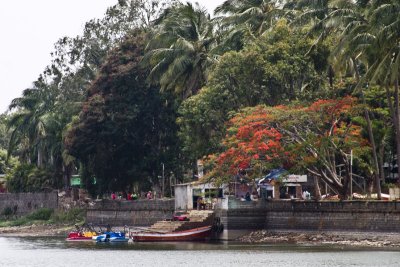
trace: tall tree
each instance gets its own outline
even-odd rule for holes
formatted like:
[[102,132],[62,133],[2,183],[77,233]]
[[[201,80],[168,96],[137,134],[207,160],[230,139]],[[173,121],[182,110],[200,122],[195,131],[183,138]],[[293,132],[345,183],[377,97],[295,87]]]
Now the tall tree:
[[[159,183],[158,178],[161,173],[161,163],[167,166],[168,174],[172,171],[179,176],[179,169],[176,165],[175,160],[179,160],[179,144],[176,137],[175,110],[174,101],[166,94],[161,94],[158,87],[148,87],[146,83],[147,71],[139,66],[144,52],[145,37],[138,33],[134,36],[126,40],[119,48],[112,52],[89,91],[87,99],[79,116],[72,125],[65,138],[65,144],[69,153],[83,163],[86,185],[94,194],[100,194],[110,190],[126,190],[135,182],[141,182],[143,187]],[[93,176],[96,176],[96,186],[91,185]]]
[[[224,151],[210,158],[215,167],[208,175],[220,182],[227,182],[237,173],[238,169],[246,169],[253,170],[253,176],[259,175],[258,169],[270,169],[276,166],[282,166],[295,172],[308,172],[325,182],[339,194],[341,199],[346,199],[349,194],[349,186],[351,174],[350,165],[350,154],[352,150],[358,162],[362,160],[362,155],[369,152],[368,142],[360,134],[361,128],[352,121],[351,117],[358,113],[355,100],[348,97],[338,100],[319,100],[306,107],[297,106],[287,107],[283,106],[271,107],[260,106],[244,109],[239,112],[230,120],[226,138],[224,140]],[[339,169],[341,165],[344,169]]]
[[159,19],[155,22],[156,30],[155,34],[147,46],[147,52],[144,58],[144,63],[151,68],[149,79],[151,83],[160,85],[162,90],[171,90],[184,99],[196,93],[205,83],[207,79],[207,72],[209,68],[216,60],[212,52],[215,41],[213,33],[213,25],[209,15],[205,8],[200,7],[196,2],[195,6],[188,2],[185,5],[179,4],[166,9]]
[[179,121],[181,128],[180,133],[185,145],[185,149],[196,158],[218,151],[221,146],[221,141],[225,134],[225,123],[229,118],[232,112],[237,112],[240,108],[255,106],[260,104],[273,105],[287,104],[291,101],[311,101],[316,98],[328,95],[324,81],[321,74],[328,57],[328,50],[321,47],[309,54],[305,55],[313,40],[304,38],[303,32],[292,30],[283,19],[266,34],[247,46],[241,51],[233,51],[226,53],[219,58],[219,62],[214,66],[207,85],[201,89],[197,95],[191,97],[183,102],[180,108],[181,117]]
[[266,31],[273,26],[276,21],[281,18],[284,14],[279,2],[275,0],[246,0],[242,1],[234,0],[226,0],[214,10],[216,14],[222,14],[227,15],[225,22],[235,25],[245,25],[249,29],[251,34],[258,36],[262,35]]

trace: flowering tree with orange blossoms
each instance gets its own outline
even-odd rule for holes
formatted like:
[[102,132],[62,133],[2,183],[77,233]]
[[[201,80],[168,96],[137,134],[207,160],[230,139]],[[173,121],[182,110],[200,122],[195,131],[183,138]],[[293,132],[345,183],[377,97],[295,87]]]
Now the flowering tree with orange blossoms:
[[209,176],[218,177],[223,180],[228,180],[239,172],[250,168],[255,169],[261,169],[267,166],[272,167],[276,164],[281,161],[284,151],[281,142],[282,134],[276,129],[269,125],[270,116],[262,106],[257,106],[259,107],[247,109],[230,120],[227,131],[228,133],[223,143],[226,150],[218,155],[211,158],[215,168],[209,174]]
[[[361,127],[352,122],[352,118],[360,113],[356,99],[349,97],[336,100],[319,100],[308,106],[280,106],[272,107],[260,106],[244,109],[229,121],[227,134],[223,142],[226,151],[209,158],[213,167],[207,177],[214,178],[218,183],[227,182],[241,169],[251,169],[250,176],[255,176],[259,175],[258,169],[264,171],[282,166],[293,171],[307,173],[324,181],[343,199],[347,197],[350,179],[350,150],[357,157],[370,151],[369,143],[361,136]],[[341,171],[337,168],[343,166]]]

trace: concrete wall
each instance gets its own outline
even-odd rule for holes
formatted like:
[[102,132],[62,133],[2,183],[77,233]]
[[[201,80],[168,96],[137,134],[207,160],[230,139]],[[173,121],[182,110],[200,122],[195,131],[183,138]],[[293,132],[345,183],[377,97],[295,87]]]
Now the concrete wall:
[[267,204],[266,229],[294,229],[317,230],[333,230],[356,231],[377,231],[400,232],[400,202],[363,201],[323,202],[311,202],[303,201],[299,202],[272,202]]
[[174,211],[174,199],[168,200],[141,200],[132,201],[124,200],[105,200],[96,201],[94,206],[88,208],[86,218],[88,223],[103,225],[109,224],[113,226],[148,226],[160,220],[171,219]]
[[220,216],[225,228],[223,239],[234,239],[239,236],[255,230],[265,229],[278,230],[302,230],[325,231],[367,231],[400,232],[400,202],[362,201],[325,201],[321,202],[309,201],[288,201],[282,200],[247,202],[243,202],[231,197],[228,200],[228,209],[219,209],[216,216]]
[[49,208],[56,209],[58,206],[58,196],[57,192],[52,192],[48,193],[0,193],[0,214],[8,207],[15,211],[15,215],[19,216],[27,214],[41,208]]
[[189,205],[192,206],[194,205],[188,200],[192,198],[192,187],[188,185],[177,185],[174,187],[175,203],[175,209],[178,210],[187,210],[189,209]]

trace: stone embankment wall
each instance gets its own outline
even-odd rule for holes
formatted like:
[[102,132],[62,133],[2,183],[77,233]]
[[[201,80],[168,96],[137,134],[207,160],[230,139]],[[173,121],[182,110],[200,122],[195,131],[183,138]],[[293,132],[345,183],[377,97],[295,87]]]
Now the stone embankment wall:
[[400,202],[392,201],[389,202],[377,201],[289,201],[281,200],[249,202],[244,202],[228,197],[228,209],[221,209],[217,211],[217,216],[220,216],[226,230],[226,234],[225,239],[232,239],[241,234],[254,230],[266,229],[275,230],[301,230],[324,231],[353,231],[400,232]]
[[4,209],[11,208],[15,216],[19,216],[27,214],[41,208],[47,208],[56,209],[58,206],[58,192],[52,192],[48,193],[0,193],[0,213],[3,213]]
[[147,200],[143,199],[134,201],[130,200],[113,200],[106,199],[95,201],[95,204],[87,209],[86,219],[88,223],[103,225],[109,224],[113,226],[148,226],[158,221],[172,218],[174,210],[174,199],[168,200],[163,200],[159,199],[153,200]]

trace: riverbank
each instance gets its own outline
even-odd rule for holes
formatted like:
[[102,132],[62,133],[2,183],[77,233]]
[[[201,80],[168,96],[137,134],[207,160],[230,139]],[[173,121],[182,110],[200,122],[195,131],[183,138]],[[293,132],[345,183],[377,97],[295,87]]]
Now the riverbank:
[[69,225],[53,225],[51,224],[37,225],[33,225],[25,226],[18,226],[0,227],[0,236],[17,237],[23,237],[27,236],[31,237],[36,236],[40,237],[53,236],[67,236],[69,232],[74,230],[76,227]]
[[[238,239],[239,242],[255,244],[257,243],[280,244],[314,245],[336,245],[360,247],[383,247],[400,248],[400,237],[399,233],[362,232],[324,232],[302,231],[275,231],[259,230],[251,233]],[[15,237],[44,237],[48,236],[63,237],[67,236],[69,232],[74,230],[76,227],[69,225],[32,225],[28,226],[0,227],[0,236]]]
[[367,232],[332,232],[328,231],[324,232],[302,231],[273,231],[259,230],[251,233],[238,239],[238,241],[246,243],[267,243],[309,245],[341,245],[346,246],[369,247],[396,247],[400,248],[400,237],[399,233]]

